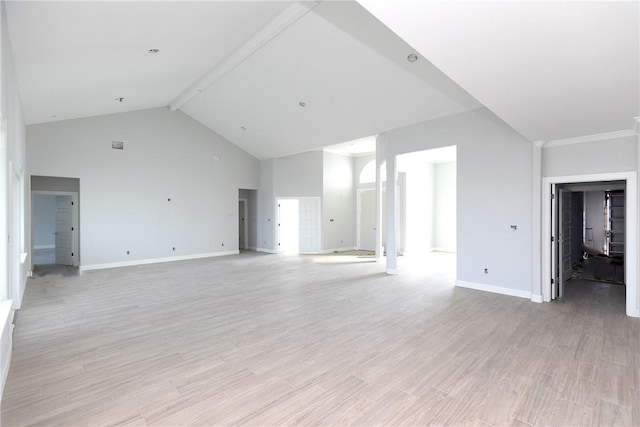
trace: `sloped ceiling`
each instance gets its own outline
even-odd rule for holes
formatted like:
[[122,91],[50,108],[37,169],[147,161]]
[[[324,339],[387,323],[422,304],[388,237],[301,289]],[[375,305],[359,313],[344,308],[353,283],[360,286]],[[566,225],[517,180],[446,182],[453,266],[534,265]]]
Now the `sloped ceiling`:
[[[312,9],[241,60],[218,79],[179,108],[259,159],[279,157],[375,134],[404,125],[480,107],[479,103],[423,58],[411,64],[406,59],[414,50],[354,1],[309,3]],[[43,2],[8,1],[7,10],[18,77],[28,124],[170,105],[205,75],[219,67],[258,32],[283,13],[292,2],[222,2],[148,1],[80,2],[53,1]],[[150,49],[160,49],[156,54],[146,53]]]
[[421,121],[477,108],[479,104],[424,59],[409,64],[406,57],[415,51],[354,2],[324,2],[300,19],[265,47],[249,58],[199,96],[181,109],[246,150],[261,158],[280,156],[359,138]]
[[[228,55],[262,26],[271,20],[287,6],[289,2],[197,2],[59,1],[7,1],[6,6],[18,78],[27,124],[166,106],[179,94]],[[148,49],[160,49],[157,54],[149,54]],[[114,100],[124,96],[122,104]]]
[[[258,158],[280,157],[368,136],[406,125],[486,106],[516,130],[533,141],[560,139],[630,129],[640,113],[639,18],[638,2],[516,1],[462,1],[372,0],[308,2],[274,1],[52,1],[6,1],[8,21],[27,124],[173,105]],[[200,89],[194,85],[221,67],[291,8],[292,3],[305,5],[305,11]],[[417,62],[407,62],[408,54],[418,53]],[[175,103],[191,92],[185,102]]]
[[640,116],[640,20],[639,1],[472,1],[358,0],[364,7],[472,95],[531,141],[545,141],[627,130],[634,126],[634,117]]

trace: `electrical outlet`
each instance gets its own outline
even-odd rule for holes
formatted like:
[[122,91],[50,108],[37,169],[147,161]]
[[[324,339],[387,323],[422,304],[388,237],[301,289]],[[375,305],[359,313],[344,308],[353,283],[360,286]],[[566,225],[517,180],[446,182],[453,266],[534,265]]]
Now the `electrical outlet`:
[[224,247],[224,243],[222,243],[221,246]]
[[128,249],[126,252],[127,255],[130,255],[130,251]]
[[488,274],[488,268],[484,268],[484,273],[487,274]]
[[174,252],[176,248],[174,247],[172,249]]

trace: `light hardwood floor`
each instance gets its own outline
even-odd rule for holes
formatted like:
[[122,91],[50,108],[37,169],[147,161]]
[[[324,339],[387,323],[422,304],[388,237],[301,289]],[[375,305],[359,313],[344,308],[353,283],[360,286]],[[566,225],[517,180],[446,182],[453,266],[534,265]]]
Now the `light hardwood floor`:
[[[624,291],[621,287],[576,281],[568,286],[566,302],[537,304],[518,298],[453,287],[450,273],[450,257],[433,258],[395,276],[384,275],[384,266],[356,256],[283,256],[248,253],[236,256],[98,271],[76,276],[52,272],[29,280],[22,311],[17,312],[12,365],[2,403],[2,425],[357,425],[464,425],[491,426],[514,425],[640,425],[640,321],[624,316]],[[426,264],[435,265],[435,272],[424,273]]]

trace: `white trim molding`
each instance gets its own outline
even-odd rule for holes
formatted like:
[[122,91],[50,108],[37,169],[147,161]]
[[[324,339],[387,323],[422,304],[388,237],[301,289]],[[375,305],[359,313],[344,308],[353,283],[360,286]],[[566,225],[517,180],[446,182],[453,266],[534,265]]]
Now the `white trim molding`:
[[518,297],[527,299],[531,299],[531,292],[529,291],[509,288],[492,285],[478,283],[459,280],[456,280],[456,287],[460,287],[465,288],[483,291],[505,295],[510,296]]
[[531,297],[531,301],[537,303],[543,303],[543,296],[540,294],[532,294]]
[[627,240],[625,244],[625,264],[626,302],[626,314],[631,317],[640,317],[640,284],[638,280],[638,249],[639,244],[638,233],[638,200],[637,171],[628,172],[622,172],[552,177],[544,177],[542,183],[542,246],[541,255],[542,273],[540,277],[543,299],[546,303],[551,300],[551,280],[552,276],[551,255],[552,251],[551,236],[552,221],[551,214],[551,185],[559,184],[608,181],[626,181],[626,208],[625,223]]
[[257,248],[256,251],[261,252],[273,254],[276,254],[277,252],[276,250],[269,248]]
[[588,135],[578,137],[550,140],[543,143],[543,147],[546,148],[569,145],[601,141],[605,140],[628,137],[633,136],[637,136],[637,132],[629,129],[627,130],[623,130],[604,133]]
[[231,251],[224,251],[211,253],[207,253],[170,257],[147,259],[119,262],[88,265],[79,267],[80,272],[83,272],[95,270],[124,267],[151,264],[168,262],[188,260],[216,257],[239,254],[239,250],[233,250]]
[[245,42],[181,94],[170,105],[171,112],[177,110],[192,100],[201,93],[206,90],[248,58],[262,48],[281,33],[314,8],[319,3],[315,1],[309,2],[302,2],[298,1],[292,3]]

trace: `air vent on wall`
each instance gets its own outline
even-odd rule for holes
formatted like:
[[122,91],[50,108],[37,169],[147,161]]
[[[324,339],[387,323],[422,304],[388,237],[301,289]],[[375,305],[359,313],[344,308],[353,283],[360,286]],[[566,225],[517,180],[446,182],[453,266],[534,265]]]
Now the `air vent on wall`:
[[112,141],[112,148],[118,150],[123,150],[123,147],[124,143],[119,141]]

